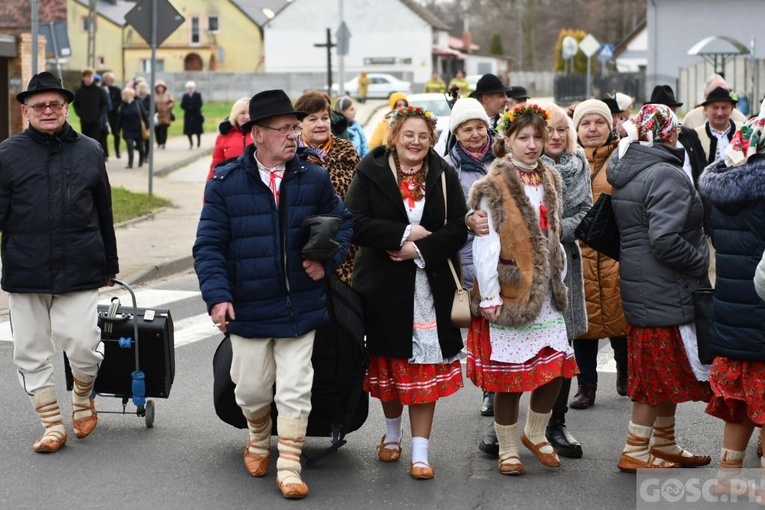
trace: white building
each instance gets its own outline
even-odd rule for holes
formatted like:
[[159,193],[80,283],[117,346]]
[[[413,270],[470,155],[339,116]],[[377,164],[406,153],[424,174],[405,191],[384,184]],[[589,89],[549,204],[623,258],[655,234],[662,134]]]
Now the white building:
[[622,41],[614,48],[614,58],[616,67],[618,72],[638,72],[643,71],[647,68],[648,54],[648,32],[645,20],[637,25],[633,31]]
[[[413,0],[345,0],[344,5],[344,20],[351,34],[348,54],[344,57],[345,81],[362,71],[391,74],[420,85],[428,80],[432,72],[434,47],[448,48],[448,26]],[[266,73],[326,73],[327,65],[326,48],[313,45],[326,43],[326,28],[331,30],[333,44],[340,24],[338,0],[292,0],[264,25],[265,65]],[[337,78],[338,56],[333,48],[333,73]]]

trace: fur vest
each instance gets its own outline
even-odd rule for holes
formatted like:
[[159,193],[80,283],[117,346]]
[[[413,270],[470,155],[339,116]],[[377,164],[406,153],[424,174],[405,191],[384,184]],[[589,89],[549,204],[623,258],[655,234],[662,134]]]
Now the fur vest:
[[[543,202],[547,209],[547,235],[541,230],[536,213],[527,197],[517,171],[508,158],[497,158],[493,164],[488,175],[475,183],[471,190],[469,205],[475,210],[480,209],[481,201],[484,197],[494,225],[500,236],[501,244],[498,272],[501,296],[504,302],[497,323],[510,326],[530,322],[538,315],[551,283],[554,303],[560,310],[565,310],[567,305],[567,291],[562,278],[565,256],[560,243],[560,221],[562,205],[559,199],[562,194],[562,180],[556,171],[539,161],[544,192]],[[476,281],[471,300],[471,308],[474,315],[479,315],[480,292]]]

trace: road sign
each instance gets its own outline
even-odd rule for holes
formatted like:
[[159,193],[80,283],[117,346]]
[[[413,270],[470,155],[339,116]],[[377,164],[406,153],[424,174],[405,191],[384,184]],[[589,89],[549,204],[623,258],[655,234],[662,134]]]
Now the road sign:
[[173,6],[168,0],[142,0],[125,15],[126,24],[130,24],[148,44],[152,44],[152,2],[157,1],[156,9],[157,15],[155,46],[159,46],[180,26],[184,23],[185,19]]
[[579,42],[579,48],[588,58],[593,56],[600,48],[600,43],[590,34],[589,34]]
[[598,57],[600,61],[605,62],[613,59],[613,54],[614,46],[610,44],[603,44],[600,50],[599,56]]
[[578,50],[578,44],[575,38],[571,36],[565,36],[562,41],[562,56],[564,60],[567,60],[573,58]]
[[345,22],[343,20],[336,32],[337,46],[337,53],[340,57],[348,54],[349,46],[349,41],[351,34]]

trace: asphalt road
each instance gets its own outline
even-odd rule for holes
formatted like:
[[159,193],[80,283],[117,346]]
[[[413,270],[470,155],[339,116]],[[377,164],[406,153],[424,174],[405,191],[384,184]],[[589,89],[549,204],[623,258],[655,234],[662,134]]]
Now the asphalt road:
[[[348,445],[303,473],[311,492],[300,504],[283,500],[275,484],[275,458],[273,454],[270,472],[263,480],[250,477],[243,466],[242,455],[246,434],[218,420],[212,406],[212,356],[221,337],[211,325],[198,292],[196,276],[186,273],[138,288],[139,306],[171,308],[176,327],[176,379],[169,399],[156,399],[155,427],[147,429],[143,419],[131,414],[102,414],[97,428],[89,438],[77,441],[71,431],[68,445],[55,455],[34,454],[31,447],[42,431],[29,400],[18,385],[12,363],[12,343],[0,340],[0,383],[6,390],[0,396],[4,416],[0,446],[0,508],[104,508],[117,509],[160,507],[164,509],[253,508],[366,508],[431,509],[583,508],[591,509],[636,508],[635,477],[616,470],[629,419],[630,401],[615,394],[610,347],[602,347],[600,383],[596,405],[589,410],[568,412],[569,429],[583,444],[585,455],[581,460],[564,459],[562,468],[555,470],[542,466],[521,446],[521,457],[527,470],[521,478],[498,475],[494,461],[476,449],[480,435],[491,419],[478,416],[481,393],[468,379],[460,392],[438,403],[429,457],[437,475],[433,481],[415,481],[408,476],[409,434],[405,433],[404,454],[400,463],[386,464],[377,461],[374,449],[385,429],[377,400],[370,403],[370,416],[362,428],[348,436]],[[703,414],[703,404],[680,405],[678,435],[680,443],[695,452],[709,453],[716,460],[721,444],[721,422]],[[71,405],[68,393],[63,390],[63,364],[60,352],[54,358],[65,423],[70,428]],[[117,398],[97,397],[98,410],[120,411],[122,402]],[[314,453],[329,445],[328,438],[308,438],[305,451]],[[757,466],[756,458],[750,453],[745,465]],[[128,413],[136,410],[129,402]]]

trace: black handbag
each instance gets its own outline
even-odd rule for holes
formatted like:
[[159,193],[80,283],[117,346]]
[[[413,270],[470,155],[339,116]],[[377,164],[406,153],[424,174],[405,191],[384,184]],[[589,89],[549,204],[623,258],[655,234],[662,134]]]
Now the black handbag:
[[588,246],[601,253],[615,260],[619,260],[620,250],[620,236],[611,204],[611,196],[603,192],[596,202],[587,213],[575,230],[575,237],[582,241]]
[[698,355],[702,364],[711,364],[715,357],[710,346],[710,325],[712,302],[714,292],[714,288],[700,288],[692,291],[692,297],[694,308]]

